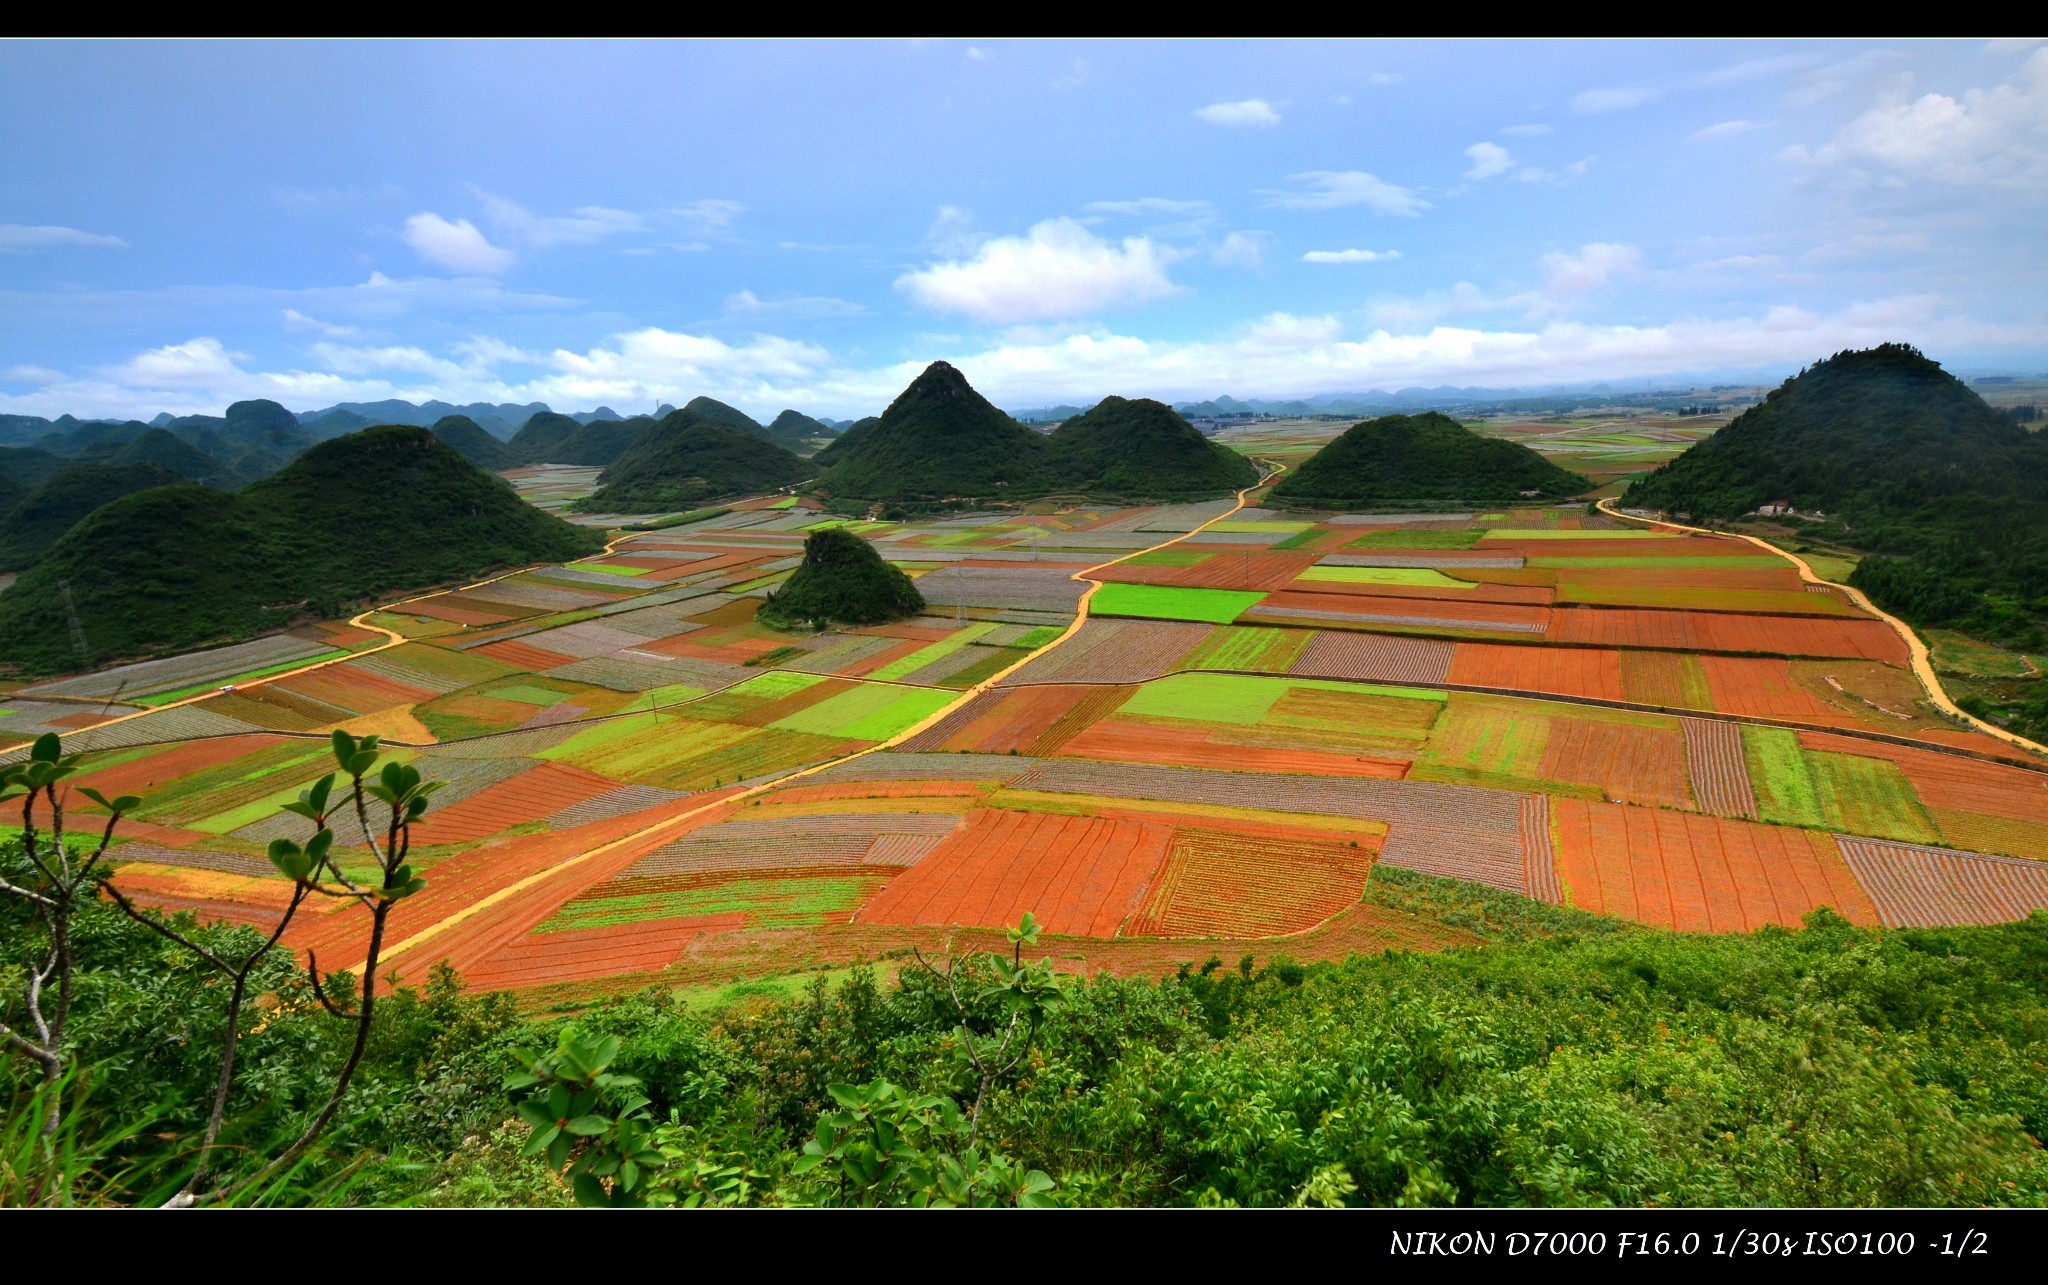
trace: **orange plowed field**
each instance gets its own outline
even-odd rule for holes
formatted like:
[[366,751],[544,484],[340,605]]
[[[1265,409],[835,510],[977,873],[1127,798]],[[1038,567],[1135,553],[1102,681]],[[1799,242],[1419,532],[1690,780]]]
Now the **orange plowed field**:
[[1482,537],[1475,550],[1487,555],[1518,554],[1532,558],[1567,557],[1634,558],[1650,563],[1666,558],[1726,557],[1751,556],[1761,565],[1784,564],[1782,559],[1737,539],[1687,535],[1648,539],[1624,533],[1612,539],[1585,537],[1564,540],[1550,539],[1523,540]]
[[358,713],[432,700],[438,693],[358,668],[351,664],[340,664],[266,683],[263,687],[283,690]]
[[1257,616],[1262,609],[1275,608],[1312,611],[1337,616],[1350,615],[1399,618],[1425,617],[1451,627],[1510,627],[1533,631],[1543,630],[1551,614],[1549,608],[1540,606],[1467,601],[1468,595],[1418,598],[1348,593],[1317,593],[1296,589],[1273,593],[1249,610],[1247,616]]
[[1639,565],[1627,567],[1574,567],[1557,569],[1561,583],[1590,588],[1650,588],[1677,587],[1703,589],[1803,591],[1803,583],[1792,564],[1773,558],[1756,558],[1754,568],[1661,568],[1655,559],[1642,559]]
[[1545,779],[1593,785],[1604,789],[1610,797],[1659,807],[1682,808],[1691,806],[1681,730],[1571,717],[1554,717],[1540,769]]
[[429,815],[413,829],[415,845],[458,843],[479,840],[525,822],[533,821],[618,787],[616,782],[568,764],[546,762],[499,782]]
[[1671,811],[1553,797],[1559,847],[1558,872],[1569,903],[1583,909],[1680,931],[1747,932],[1769,923],[1797,928],[1803,915],[1824,904],[1861,926],[1878,925],[1876,909],[1827,834]]
[[[779,810],[795,806],[861,800],[973,797],[986,791],[986,783],[970,780],[875,780],[815,785],[797,785],[776,790],[770,797],[770,806]],[[763,809],[749,807],[737,815],[744,817],[758,815]]]
[[1857,725],[1840,710],[1814,698],[1793,679],[1789,661],[1779,659],[1706,655],[1699,658],[1706,676],[1715,711],[1746,717],[1770,718],[1838,725]]
[[1213,555],[1192,566],[1155,566],[1124,563],[1106,569],[1096,578],[1115,582],[1232,589],[1275,590],[1288,587],[1302,571],[1315,564],[1316,553],[1281,552],[1224,546],[1202,546],[1205,551],[1213,550]]
[[[72,778],[70,784],[90,786],[111,797],[123,794],[147,795],[153,787],[283,743],[285,738],[260,734],[249,734],[190,741],[140,758],[95,770],[88,759],[84,770]],[[75,794],[66,807],[88,812],[96,807]]]
[[514,640],[485,644],[473,650],[477,653],[530,672],[539,672],[573,663],[576,658],[542,649]]
[[756,657],[773,650],[781,644],[773,640],[763,638],[741,639],[716,645],[708,645],[694,640],[698,635],[716,632],[711,630],[700,630],[692,633],[667,637],[638,645],[639,650],[680,657],[743,665]]
[[978,812],[915,866],[896,878],[857,913],[858,922],[999,927],[1015,924],[1026,910],[1032,912],[1049,933],[1110,938],[1134,911],[1151,876],[1166,857],[1173,829],[1166,825],[1120,820],[987,810]]
[[1627,647],[1647,647],[1706,652],[1729,651],[1784,655],[1861,658],[1903,665],[1911,662],[1905,644],[1889,626],[1878,620],[1759,616],[1733,613],[1625,608],[1561,607],[1551,611],[1550,641],[1570,644]]
[[500,604],[495,610],[465,604],[450,598],[441,597],[406,603],[393,609],[403,615],[441,620],[463,625],[480,625],[497,624],[532,613],[524,609],[516,609]]
[[[1351,583],[1336,581],[1306,580],[1286,586],[1291,592],[1333,596],[1366,596],[1397,599],[1416,599],[1477,604],[1490,603],[1547,606],[1554,598],[1553,590],[1547,586],[1508,582],[1478,581],[1463,589],[1446,586]],[[1470,576],[1479,576],[1482,572],[1471,572]]]
[[636,579],[646,582],[678,580],[715,570],[731,572],[777,556],[779,551],[771,551],[737,553],[723,550],[718,556],[692,562],[673,562]]
[[1624,700],[1619,651],[1605,649],[1544,647],[1472,642],[1459,642],[1447,679],[1450,683],[1615,700]]
[[1168,857],[1138,910],[1122,931],[1124,937],[1276,937],[1306,931],[1361,899],[1376,849],[1197,829],[1182,829],[1175,837]]
[[746,919],[744,912],[645,921],[546,933],[530,933],[502,947],[464,977],[470,985],[484,989],[504,989],[550,982],[583,980],[621,974],[655,972],[676,961],[699,935],[744,928]]
[[1224,770],[1388,779],[1405,777],[1409,763],[1310,750],[1278,749],[1217,742],[1204,729],[1106,719],[1086,729],[1060,749],[1063,755],[1117,762],[1137,762]]
[[2048,775],[1956,756],[1823,733],[1801,731],[1798,737],[1803,748],[1889,759],[1907,774],[1924,804],[1932,808],[1977,812],[2032,822],[2048,822]]

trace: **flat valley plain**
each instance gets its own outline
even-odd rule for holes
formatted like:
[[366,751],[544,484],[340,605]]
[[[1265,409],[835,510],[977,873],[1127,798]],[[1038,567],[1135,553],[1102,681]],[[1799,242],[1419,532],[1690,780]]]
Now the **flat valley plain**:
[[[1803,582],[1792,562],[1742,540],[1659,529],[1574,506],[1305,516],[1259,506],[1229,501],[1124,509],[1053,503],[923,522],[846,524],[916,579],[928,609],[899,624],[797,636],[760,626],[753,615],[827,515],[790,497],[751,500],[704,519],[623,536],[601,558],[519,572],[246,644],[11,689],[0,703],[0,747],[53,730],[89,758],[76,783],[147,799],[120,830],[118,882],[140,901],[251,924],[273,923],[290,894],[264,849],[302,824],[278,809],[326,769],[330,729],[378,735],[443,787],[414,847],[429,888],[396,909],[386,959],[409,982],[445,959],[476,988],[509,990],[537,1010],[654,984],[688,992],[992,940],[1028,910],[1047,928],[1040,947],[1064,971],[1156,974],[1215,955],[1309,958],[1466,944],[1459,930],[1362,899],[1379,865],[1444,875],[1660,928],[1717,933],[1789,925],[1823,904],[1861,925],[1989,924],[2048,907],[2048,763],[1941,716],[1912,675],[1905,640],[1838,589]],[[1596,418],[1481,423],[1609,486],[1672,456],[1726,419]],[[1254,458],[1288,463],[1344,427],[1321,421],[1268,421],[1222,435]],[[342,913],[301,913],[285,940],[344,968],[361,933]],[[543,467],[508,474],[531,500],[557,511],[592,485],[592,471]]]

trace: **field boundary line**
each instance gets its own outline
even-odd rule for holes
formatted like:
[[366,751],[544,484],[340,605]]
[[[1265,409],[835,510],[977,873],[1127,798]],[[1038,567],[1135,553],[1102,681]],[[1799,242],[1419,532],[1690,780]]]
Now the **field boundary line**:
[[[629,843],[638,842],[694,819],[713,809],[738,802],[872,754],[887,751],[916,736],[981,695],[1022,666],[1071,640],[1088,620],[1088,603],[1102,582],[1090,581],[1090,588],[1080,597],[1075,618],[1059,636],[963,692],[954,700],[889,739],[730,794],[561,861],[487,895],[383,949],[386,961],[428,942],[470,918],[512,898],[543,881]],[[1176,544],[1245,508],[1248,494],[1286,470],[1277,465],[1253,485],[1237,491],[1234,506],[1187,531],[1144,549],[1140,549],[1072,573],[1068,578],[1079,582],[1092,573],[1128,559]],[[347,971],[360,967],[363,960],[355,960]]]
[[1950,699],[1932,665],[1929,650],[1914,630],[1900,619],[1877,607],[1861,589],[1820,577],[1804,559],[1757,536],[1736,532],[1719,532],[1660,519],[1640,517],[1616,510],[1611,497],[1596,501],[1596,508],[1610,517],[1718,537],[1744,540],[1792,562],[1805,582],[1839,588],[1858,605],[1891,626],[1907,644],[1912,662],[1911,668],[1937,708],[1983,732],[2038,754],[2048,755],[2048,747],[1965,712]]

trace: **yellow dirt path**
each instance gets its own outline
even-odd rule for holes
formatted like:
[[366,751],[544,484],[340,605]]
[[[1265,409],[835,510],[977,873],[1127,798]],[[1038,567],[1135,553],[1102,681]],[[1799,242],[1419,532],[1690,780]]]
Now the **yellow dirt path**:
[[1956,706],[1946,693],[1931,663],[1930,652],[1914,630],[1903,621],[1879,608],[1859,589],[1820,577],[1805,560],[1756,536],[1741,533],[1713,531],[1666,520],[1639,517],[1613,509],[1612,498],[1597,500],[1597,509],[1613,518],[1711,536],[1741,539],[1792,562],[1806,583],[1822,584],[1843,590],[1858,605],[1893,628],[1907,644],[1912,660],[1912,669],[1933,702],[1940,710],[1973,726],[1977,730],[2037,754],[2048,755],[2048,748],[1970,714]]
[[[495,891],[384,949],[383,962],[428,943],[471,917],[507,901],[563,871],[681,825],[713,809],[725,807],[865,756],[889,750],[921,733],[1030,662],[1072,640],[1088,620],[1090,601],[1102,584],[1090,578],[1095,573],[1138,556],[1172,546],[1244,509],[1249,494],[1286,470],[1278,465],[1252,486],[1240,490],[1232,507],[1180,535],[1072,573],[1069,579],[1091,583],[1079,601],[1075,618],[1059,636],[992,676],[963,691],[956,699],[888,740],[750,788],[664,820],[560,862]],[[343,966],[351,971],[361,967],[362,959]]]

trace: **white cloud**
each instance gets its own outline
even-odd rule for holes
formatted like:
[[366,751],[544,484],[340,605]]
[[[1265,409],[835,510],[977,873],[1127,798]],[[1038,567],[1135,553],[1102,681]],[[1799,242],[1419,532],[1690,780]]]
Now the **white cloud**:
[[451,222],[432,212],[422,212],[407,219],[403,234],[404,241],[424,260],[465,275],[494,276],[509,270],[516,258],[513,252],[490,243],[468,219],[462,219]]
[[58,382],[66,378],[61,372],[50,368],[33,365],[18,365],[8,369],[4,376],[8,381],[38,384],[49,384]]
[[1525,136],[1530,137],[1546,135],[1552,132],[1554,127],[1548,124],[1540,123],[1523,123],[1502,128],[1499,133],[1508,136]]
[[1619,279],[1635,275],[1641,268],[1641,253],[1636,247],[1613,243],[1588,243],[1575,253],[1552,252],[1538,261],[1545,278],[1545,292],[1555,298],[1582,295],[1601,288]]
[[473,363],[461,363],[437,357],[416,346],[362,347],[321,341],[313,346],[312,353],[329,373],[347,376],[359,376],[389,373],[418,374],[449,384],[484,373]]
[[1677,93],[1719,88],[1810,66],[1818,59],[1813,55],[1792,55],[1753,59],[1696,74],[1587,90],[1574,95],[1569,102],[1573,110],[1582,114],[1596,114],[1638,107]]
[[1206,217],[1214,214],[1215,208],[1211,202],[1203,200],[1178,200],[1154,197],[1145,197],[1132,200],[1089,202],[1081,208],[1087,213],[1133,216],[1163,216]]
[[1125,238],[1120,247],[1099,239],[1072,219],[1058,218],[1038,223],[1023,236],[998,237],[983,242],[971,258],[945,260],[901,276],[895,284],[926,308],[965,315],[983,323],[1007,325],[1094,315],[1106,309],[1150,302],[1179,292],[1164,271],[1177,254],[1145,237]]
[[1302,261],[1315,264],[1343,264],[1380,262],[1400,258],[1400,252],[1396,250],[1378,251],[1363,249],[1345,249],[1332,251],[1324,250],[1309,251],[1302,256]]
[[106,376],[121,383],[146,386],[174,387],[211,383],[242,374],[236,363],[245,354],[231,353],[217,338],[199,337],[180,344],[168,345],[146,351],[124,363],[104,370]]
[[991,55],[977,46],[969,46],[964,53],[969,60],[980,62],[987,61]]
[[1085,59],[1074,58],[1067,73],[1054,81],[1050,87],[1057,91],[1067,91],[1076,89],[1089,82],[1092,77],[1092,69]]
[[129,244],[120,237],[83,231],[65,226],[0,223],[0,254],[23,253],[65,247],[80,247],[126,249]]
[[1695,141],[1734,136],[1765,127],[1767,123],[1758,122],[1745,119],[1731,119],[1702,128],[1689,135],[1689,140]]
[[354,327],[332,325],[305,314],[297,309],[288,307],[282,310],[285,327],[288,331],[315,331],[328,338],[346,338],[354,336],[357,332]]
[[1362,205],[1381,214],[1415,217],[1431,206],[1410,189],[1386,182],[1365,171],[1311,171],[1288,176],[1290,181],[1306,185],[1307,190],[1290,192],[1267,192],[1267,206],[1301,210],[1327,210]]
[[680,206],[666,208],[660,212],[664,218],[679,225],[685,236],[694,239],[724,235],[746,207],[736,201],[712,198],[693,201]]
[[1330,97],[1328,101],[1333,105],[1347,107],[1353,105],[1353,98],[1348,94],[1338,94]]
[[1217,266],[1254,270],[1263,269],[1265,251],[1272,238],[1269,233],[1258,231],[1234,231],[1210,249],[1210,258]]
[[1215,103],[1196,110],[1193,115],[1205,122],[1231,128],[1270,128],[1280,123],[1283,117],[1268,101],[1256,99]]
[[744,289],[724,299],[723,310],[726,316],[761,322],[776,320],[805,321],[845,318],[863,315],[868,311],[862,305],[833,297],[803,296],[766,300],[761,299],[750,290]]
[[1464,153],[1473,163],[1471,168],[1464,173],[1463,177],[1469,180],[1482,180],[1496,176],[1512,168],[1515,163],[1506,149],[1494,143],[1482,141],[1469,146]]
[[640,230],[644,225],[643,217],[632,212],[597,206],[579,207],[566,216],[538,217],[517,203],[471,184],[470,189],[484,207],[487,216],[502,239],[528,249],[540,249],[559,244],[588,244],[618,234]]
[[1952,187],[2037,191],[2048,187],[2048,48],[2031,54],[2009,81],[1988,89],[1971,89],[1958,98],[1936,92],[1911,97],[1909,77],[1900,77],[1881,95],[1878,102],[1845,125],[1830,142],[1811,152],[1799,144],[1785,150],[1784,158],[1859,186],[1873,184],[1904,189],[1932,183]]

